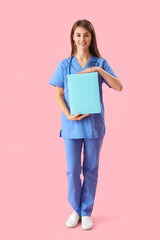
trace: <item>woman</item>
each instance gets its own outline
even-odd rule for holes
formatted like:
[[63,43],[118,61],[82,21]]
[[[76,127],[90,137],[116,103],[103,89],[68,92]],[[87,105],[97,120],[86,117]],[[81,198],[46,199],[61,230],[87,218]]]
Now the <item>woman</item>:
[[[98,177],[99,157],[104,135],[105,135],[104,107],[102,93],[102,84],[104,83],[109,87],[121,92],[122,88],[122,84],[115,74],[106,60],[102,58],[98,50],[95,31],[93,25],[87,20],[83,19],[75,22],[72,28],[70,37],[72,49],[71,52],[71,57],[65,59],[60,62],[49,83],[56,87],[55,91],[56,101],[62,112],[60,137],[64,138],[67,163],[68,189],[68,200],[74,210],[66,222],[66,227],[75,227],[81,219],[82,225],[82,229],[87,230],[91,229],[93,226],[93,222],[91,218],[96,190]],[[86,114],[82,115],[79,113],[75,115],[70,115],[70,110],[69,95],[67,83],[68,81],[67,74],[84,73],[88,72],[98,72],[98,77],[100,93],[101,113],[95,114]],[[81,155],[82,147],[84,147],[83,168],[81,165]],[[82,168],[84,179],[83,184],[81,184],[80,174]]]

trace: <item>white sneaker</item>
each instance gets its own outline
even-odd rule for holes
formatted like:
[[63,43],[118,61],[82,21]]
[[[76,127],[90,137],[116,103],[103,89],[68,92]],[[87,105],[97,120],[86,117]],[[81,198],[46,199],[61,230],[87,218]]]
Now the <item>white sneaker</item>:
[[92,220],[90,216],[83,216],[81,217],[82,225],[82,229],[87,230],[92,229],[93,225],[93,224]]
[[76,227],[80,219],[80,216],[75,210],[70,216],[66,222],[66,226],[69,227]]

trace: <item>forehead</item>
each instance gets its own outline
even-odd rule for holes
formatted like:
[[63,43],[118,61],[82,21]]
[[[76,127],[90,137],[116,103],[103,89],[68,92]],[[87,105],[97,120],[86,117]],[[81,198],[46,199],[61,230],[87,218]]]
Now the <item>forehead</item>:
[[90,32],[85,28],[81,26],[80,26],[76,28],[74,33],[76,34],[77,33],[84,34],[85,33],[89,33],[90,35]]

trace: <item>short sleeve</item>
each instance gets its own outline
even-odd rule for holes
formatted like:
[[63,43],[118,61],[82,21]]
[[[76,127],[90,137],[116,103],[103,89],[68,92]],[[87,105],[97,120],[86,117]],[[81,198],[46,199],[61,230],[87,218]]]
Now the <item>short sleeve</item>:
[[[104,59],[103,67],[102,68],[111,75],[117,78],[118,78],[116,74],[115,74],[113,70],[107,61]],[[102,81],[106,84],[111,88],[111,87],[102,77]]]
[[64,88],[64,73],[62,64],[62,60],[58,65],[56,69],[49,82],[49,84],[54,85],[52,86],[57,86],[63,88]]

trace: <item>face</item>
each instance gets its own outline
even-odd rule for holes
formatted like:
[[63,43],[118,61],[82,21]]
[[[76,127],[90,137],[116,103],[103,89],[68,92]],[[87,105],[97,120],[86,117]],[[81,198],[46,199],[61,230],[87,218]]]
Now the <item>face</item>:
[[77,27],[75,30],[74,34],[73,35],[73,40],[75,41],[75,45],[78,47],[76,48],[83,49],[89,48],[89,47],[91,43],[92,38],[91,34],[86,28],[82,27]]

